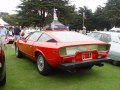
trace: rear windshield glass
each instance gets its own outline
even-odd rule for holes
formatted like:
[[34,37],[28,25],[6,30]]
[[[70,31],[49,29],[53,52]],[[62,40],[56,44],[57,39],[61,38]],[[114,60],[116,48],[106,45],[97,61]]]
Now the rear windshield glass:
[[52,36],[53,35],[58,39],[63,42],[74,42],[81,41],[84,40],[82,41],[86,40],[90,40],[91,38],[85,35],[75,32],[52,32]]

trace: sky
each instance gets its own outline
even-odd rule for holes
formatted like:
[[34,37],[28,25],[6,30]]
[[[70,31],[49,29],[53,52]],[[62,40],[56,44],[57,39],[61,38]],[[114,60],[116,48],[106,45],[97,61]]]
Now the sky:
[[8,12],[10,14],[15,14],[16,12],[14,11],[18,8],[15,8],[21,3],[20,0],[0,0],[0,12]]
[[[72,5],[75,4],[77,8],[80,7],[86,6],[89,8],[87,9],[92,9],[93,13],[95,11],[97,6],[99,5],[104,6],[107,1],[108,0],[70,0],[70,2]],[[0,12],[8,12],[10,14],[16,14],[15,10],[17,10],[17,8],[16,7],[21,3],[20,0],[1,0],[0,5]]]
[[89,8],[87,9],[92,9],[93,12],[96,10],[97,6],[101,5],[99,6],[105,6],[105,3],[109,0],[70,0],[72,4],[75,4],[77,8],[80,7],[87,6]]

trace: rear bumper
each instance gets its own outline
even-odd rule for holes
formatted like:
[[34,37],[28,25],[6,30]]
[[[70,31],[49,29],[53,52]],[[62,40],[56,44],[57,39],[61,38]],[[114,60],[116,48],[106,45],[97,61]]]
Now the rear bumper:
[[111,59],[109,58],[103,58],[105,59],[101,58],[103,59],[90,60],[82,62],[78,62],[70,63],[60,64],[58,67],[58,68],[66,70],[71,69],[84,67],[94,65],[98,65],[98,66],[103,62],[111,62]]

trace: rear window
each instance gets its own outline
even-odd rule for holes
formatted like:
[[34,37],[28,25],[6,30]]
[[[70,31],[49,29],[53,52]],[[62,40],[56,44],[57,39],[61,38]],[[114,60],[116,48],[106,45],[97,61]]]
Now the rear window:
[[90,40],[91,38],[85,35],[75,32],[52,32],[53,37],[54,36],[58,39],[63,42],[75,42],[85,40]]

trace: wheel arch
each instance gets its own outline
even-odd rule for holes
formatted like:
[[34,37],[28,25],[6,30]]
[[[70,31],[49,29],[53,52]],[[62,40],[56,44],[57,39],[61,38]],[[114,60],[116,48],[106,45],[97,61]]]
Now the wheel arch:
[[46,60],[45,56],[42,51],[37,50],[37,52],[36,50],[34,54],[36,61],[37,59],[38,54],[39,54],[43,55]]

